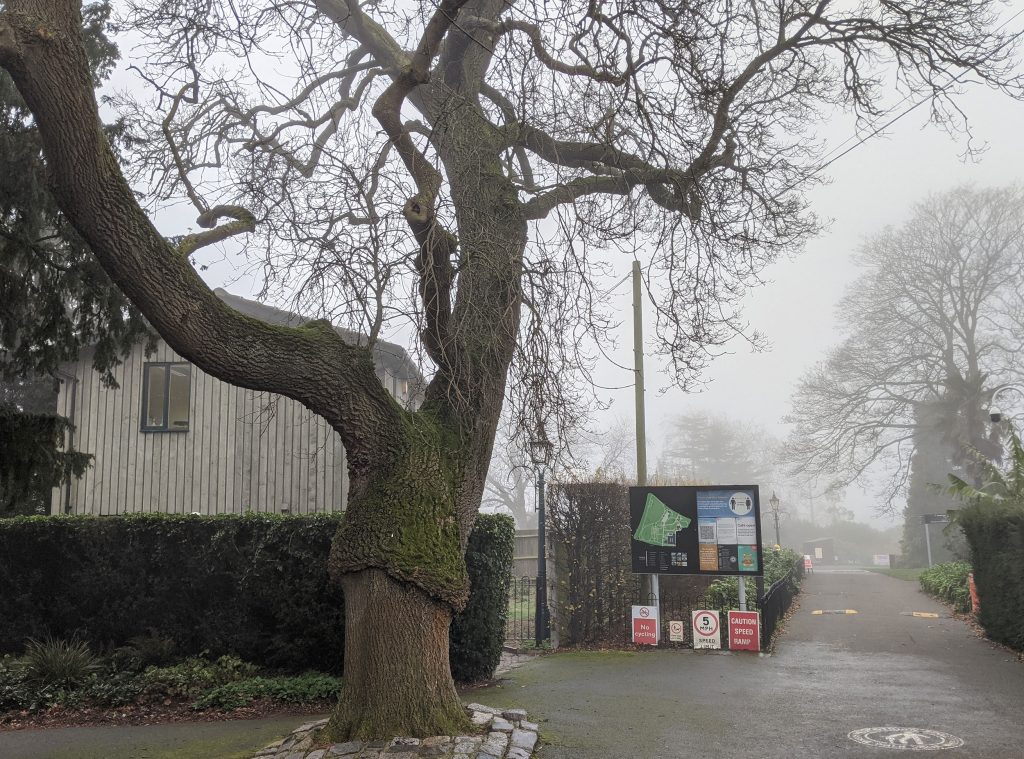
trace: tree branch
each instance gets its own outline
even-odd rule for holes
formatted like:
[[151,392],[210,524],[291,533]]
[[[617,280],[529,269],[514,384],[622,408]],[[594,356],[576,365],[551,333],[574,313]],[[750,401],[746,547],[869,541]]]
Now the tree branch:
[[[197,250],[224,240],[236,235],[255,231],[256,220],[248,210],[240,206],[224,205],[218,205],[198,217],[197,223],[209,231],[186,236],[178,243],[178,252],[185,256],[189,256]],[[216,226],[217,220],[225,217],[232,218],[236,220],[221,226]]]
[[388,32],[384,27],[364,13],[358,0],[315,0],[315,6],[337,26],[371,52],[382,65],[395,70],[403,69],[409,62],[409,55]]
[[[296,400],[324,417],[340,434],[354,472],[364,472],[387,460],[386,432],[399,422],[400,409],[377,379],[370,349],[346,343],[328,322],[314,322],[295,328],[271,325],[236,312],[217,298],[183,257],[155,229],[135,199],[102,132],[74,0],[8,0],[16,21],[11,25],[23,51],[15,66],[3,61],[37,120],[50,173],[51,187],[58,204],[95,253],[103,268],[176,351],[213,376],[235,385],[282,394]],[[240,215],[221,207],[210,215]],[[21,23],[30,9],[33,22]]]

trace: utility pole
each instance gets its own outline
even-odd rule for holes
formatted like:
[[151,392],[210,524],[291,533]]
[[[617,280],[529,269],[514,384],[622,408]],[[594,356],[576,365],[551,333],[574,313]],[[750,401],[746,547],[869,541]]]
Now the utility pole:
[[[642,281],[639,261],[634,260],[632,269],[634,333],[633,337],[634,345],[636,454],[637,484],[642,487],[647,484],[647,475],[644,382],[642,304]],[[642,575],[641,586],[642,601],[647,604],[652,595],[656,600],[655,605],[660,606],[659,590],[659,579],[656,574]]]

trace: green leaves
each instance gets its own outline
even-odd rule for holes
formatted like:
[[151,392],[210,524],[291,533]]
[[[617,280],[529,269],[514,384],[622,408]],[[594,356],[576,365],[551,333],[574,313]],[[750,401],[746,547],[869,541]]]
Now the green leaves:
[[977,488],[953,474],[948,475],[950,485],[946,492],[966,504],[982,504],[993,505],[1004,502],[1017,504],[1024,508],[1024,447],[1016,430],[1011,428],[1009,438],[1010,457],[1007,469],[1003,469],[978,452],[976,456],[983,486]]
[[[141,340],[154,338],[147,324],[105,274],[82,239],[61,214],[47,187],[46,172],[39,136],[29,112],[8,75],[0,69],[0,377],[55,371],[61,362],[74,360],[83,349],[90,348],[93,366],[112,381],[109,370],[129,348]],[[83,7],[84,32],[94,80],[98,85],[111,71],[117,59],[117,47],[106,37],[111,5],[105,0]],[[117,143],[124,138],[123,124],[107,128],[108,136]]]
[[8,516],[15,513],[30,514],[47,513],[53,488],[75,477],[81,476],[91,463],[92,455],[74,451],[63,451],[59,449],[66,431],[70,424],[65,418],[50,414],[21,413],[13,404],[0,402],[0,516]]
[[965,562],[949,562],[935,565],[921,573],[919,581],[923,590],[944,600],[953,605],[956,611],[964,613],[971,611],[971,603],[968,585],[968,576],[972,570],[971,565]]

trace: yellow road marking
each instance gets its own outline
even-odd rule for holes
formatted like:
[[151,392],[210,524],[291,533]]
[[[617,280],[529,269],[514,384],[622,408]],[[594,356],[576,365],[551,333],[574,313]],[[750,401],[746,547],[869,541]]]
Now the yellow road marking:
[[912,617],[927,618],[939,618],[939,613],[923,612],[916,612],[912,612]]
[[812,615],[836,614],[847,615],[853,615],[858,613],[858,611],[853,609],[840,609],[836,610],[817,610],[811,611]]

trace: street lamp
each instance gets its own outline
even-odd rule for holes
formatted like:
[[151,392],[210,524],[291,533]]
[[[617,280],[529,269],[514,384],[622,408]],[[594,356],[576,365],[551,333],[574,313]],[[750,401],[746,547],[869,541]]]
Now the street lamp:
[[547,585],[546,581],[545,510],[545,471],[550,459],[553,444],[548,440],[541,421],[534,439],[529,442],[531,460],[536,470],[536,483],[538,499],[538,556],[535,619],[535,644],[539,648],[548,636],[548,620],[546,595]]
[[779,528],[779,509],[780,501],[774,491],[773,492],[769,502],[774,519],[776,543],[775,544],[781,548],[781,544]]
[[1007,391],[1013,391],[1024,397],[1024,387],[1011,383],[1007,383],[996,388],[992,393],[989,411],[989,415],[992,422],[997,424],[1002,421],[1006,421],[1010,423],[1021,415],[1012,416],[1004,420],[1004,415],[997,404],[997,398]]

